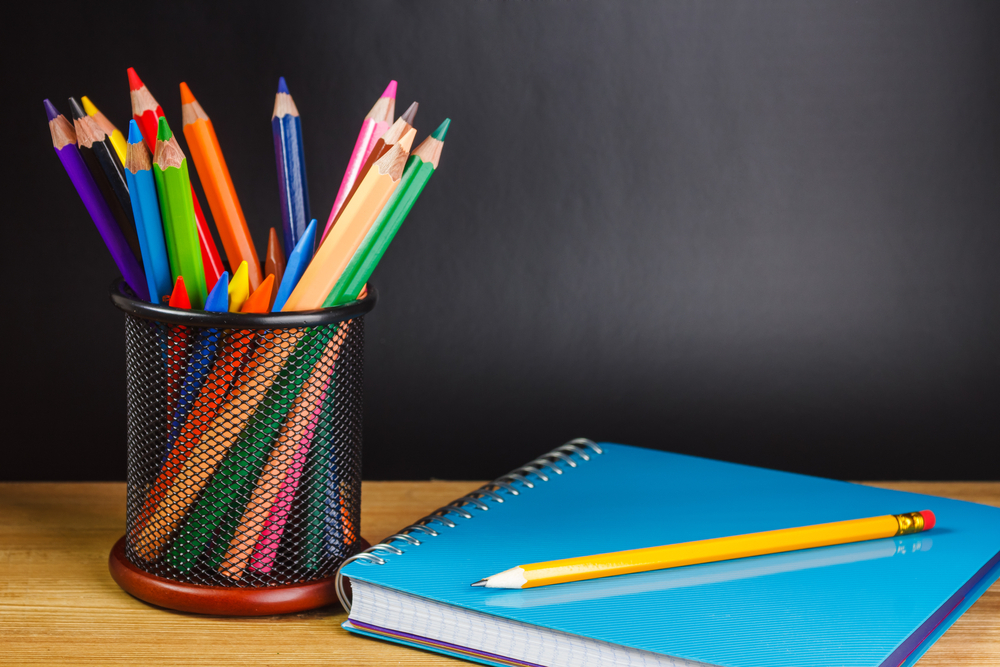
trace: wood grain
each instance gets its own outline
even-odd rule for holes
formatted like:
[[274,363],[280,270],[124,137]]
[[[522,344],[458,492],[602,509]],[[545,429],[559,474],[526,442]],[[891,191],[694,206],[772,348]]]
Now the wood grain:
[[[346,615],[336,606],[298,615],[249,618],[206,617],[169,611],[148,605],[124,593],[112,580],[107,569],[108,551],[124,531],[125,487],[120,483],[0,483],[0,665],[458,665],[467,663],[416,650],[350,635],[339,627]],[[480,482],[433,481],[429,482],[364,482],[363,487],[362,535],[372,543],[476,487]],[[993,666],[1000,664],[1000,586],[993,586],[918,663],[919,667]],[[1000,506],[1000,483],[885,482],[872,485],[961,499]]]

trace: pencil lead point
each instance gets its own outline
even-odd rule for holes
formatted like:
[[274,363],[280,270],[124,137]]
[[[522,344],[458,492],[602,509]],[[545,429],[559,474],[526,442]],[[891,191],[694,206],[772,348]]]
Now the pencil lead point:
[[284,76],[280,76],[278,84],[278,93],[290,94]]
[[487,582],[487,578],[486,580],[485,578],[471,584],[472,587],[485,587]]
[[86,117],[86,114],[82,107],[75,97],[69,97],[68,100],[70,106],[72,117],[73,115],[74,120],[84,118]]
[[143,142],[143,137],[140,128],[134,119],[129,121],[129,129],[127,142],[130,144],[137,144]]
[[182,105],[186,104],[190,104],[197,101],[196,100],[186,82],[180,82],[180,92]]
[[383,93],[380,97],[385,98],[395,98],[397,90],[397,81],[392,79]]
[[134,68],[129,67],[127,71],[129,80],[129,86],[131,91],[136,91],[142,88],[144,84],[138,76]]
[[437,129],[433,132],[431,136],[435,139],[440,141],[444,141],[450,126],[450,118],[446,118]]
[[89,116],[93,116],[100,112],[87,96],[82,96],[80,100],[85,111]]
[[414,101],[400,117],[408,124],[412,126],[414,125],[414,120],[419,107],[419,102]]
[[60,115],[60,113],[54,106],[47,98],[43,100],[43,104],[45,108],[48,121],[51,121]]
[[164,115],[158,118],[158,126],[156,138],[157,141],[168,141],[172,136],[172,132]]

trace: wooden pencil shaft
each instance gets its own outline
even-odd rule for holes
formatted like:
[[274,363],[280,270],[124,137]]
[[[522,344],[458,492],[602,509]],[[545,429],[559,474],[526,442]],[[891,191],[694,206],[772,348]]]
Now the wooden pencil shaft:
[[[178,162],[176,154],[180,151],[172,137],[168,142],[158,141],[157,157],[153,168],[154,176],[158,189],[165,238],[173,277],[183,276],[192,307],[199,309],[203,307],[207,293],[207,289],[194,211],[186,160],[180,155],[179,166],[171,166]],[[169,142],[174,142],[174,146],[168,149]]]
[[183,131],[222,243],[230,262],[230,267],[234,269],[243,261],[247,262],[251,290],[256,290],[263,278],[258,257],[242,209],[211,120],[196,101],[182,105],[183,117]]
[[303,233],[311,218],[302,136],[300,116],[288,114],[272,119],[272,128],[279,183],[279,189],[285,250],[289,255]]

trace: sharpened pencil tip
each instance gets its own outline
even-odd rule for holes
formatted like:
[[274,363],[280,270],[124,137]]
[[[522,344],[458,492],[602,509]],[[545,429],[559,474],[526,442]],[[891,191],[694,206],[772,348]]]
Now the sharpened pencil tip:
[[290,94],[285,80],[283,76],[279,78],[278,89],[278,93]]
[[414,101],[400,117],[408,124],[412,126],[414,125],[414,120],[419,107],[419,102]]
[[166,141],[170,140],[172,136],[172,132],[164,115],[158,118],[158,128],[156,137],[157,141]]
[[186,82],[180,82],[180,92],[182,105],[185,104],[190,104],[196,102],[196,100]]
[[385,98],[395,98],[397,90],[397,80],[391,80],[384,92],[380,97]]
[[472,587],[485,587],[487,582],[487,578],[486,580],[485,578],[471,584]]
[[96,115],[99,111],[89,98],[86,96],[82,96],[80,100],[86,113],[90,116]]
[[129,67],[127,71],[129,80],[129,86],[131,91],[136,91],[142,88],[144,84],[138,76],[134,68]]
[[450,126],[450,118],[446,118],[437,129],[433,132],[431,136],[435,139],[440,141],[444,141],[447,133]]
[[68,100],[72,116],[73,116],[74,120],[84,118],[87,116],[84,110],[78,101],[74,97],[70,97]]
[[48,121],[51,121],[60,115],[60,113],[54,106],[50,101],[50,100],[46,98],[43,101]]
[[137,144],[143,142],[143,137],[140,128],[134,119],[129,121],[128,144]]

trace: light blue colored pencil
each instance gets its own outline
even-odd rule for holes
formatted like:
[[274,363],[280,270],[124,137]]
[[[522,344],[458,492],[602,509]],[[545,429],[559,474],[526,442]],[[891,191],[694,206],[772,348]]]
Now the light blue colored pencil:
[[129,122],[129,130],[125,164],[125,175],[130,196],[151,303],[163,304],[172,292],[171,272],[167,255],[159,206],[152,169],[152,159],[138,126],[134,120]]

